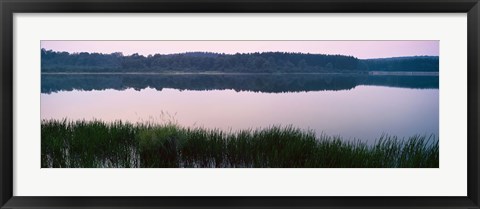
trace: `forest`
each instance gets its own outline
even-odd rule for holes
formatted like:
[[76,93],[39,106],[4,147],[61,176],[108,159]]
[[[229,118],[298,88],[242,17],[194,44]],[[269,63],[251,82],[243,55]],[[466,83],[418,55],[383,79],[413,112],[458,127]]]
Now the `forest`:
[[158,54],[145,56],[137,54],[127,55],[118,52],[109,54],[93,53],[84,52],[80,53],[57,52],[50,50],[41,49],[41,65],[42,73],[96,73],[100,72],[105,73],[139,72],[152,73],[186,72],[191,73],[209,72],[228,73],[307,73],[340,72],[360,73],[369,71],[439,72],[439,58],[435,56],[420,56],[370,59],[359,59],[353,56],[278,52],[246,53],[228,54],[204,52],[190,52],[175,54]]

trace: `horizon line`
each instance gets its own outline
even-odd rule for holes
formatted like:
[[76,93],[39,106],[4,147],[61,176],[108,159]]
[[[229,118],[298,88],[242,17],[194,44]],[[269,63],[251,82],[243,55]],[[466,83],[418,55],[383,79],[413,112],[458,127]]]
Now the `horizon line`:
[[415,55],[436,56],[440,54],[439,40],[380,40],[360,41],[346,40],[342,41],[338,40],[333,41],[327,40],[310,41],[304,40],[279,41],[275,40],[267,41],[257,41],[253,40],[237,41],[177,41],[119,41],[115,40],[107,41],[97,41],[93,40],[75,41],[67,40],[63,41],[57,40],[53,41],[45,40],[40,41],[40,48],[58,51],[63,51],[71,53],[78,52],[101,53],[107,53],[120,52],[126,55],[131,55],[136,53],[145,56],[157,54],[172,54],[190,52],[206,52],[230,54],[240,53],[271,52],[279,51],[284,52],[352,56],[361,59],[392,57],[415,56]]
[[57,51],[50,49],[41,48],[41,50],[50,51],[59,53],[78,54],[84,53],[91,54],[111,55],[116,53],[120,53],[123,57],[130,56],[136,54],[140,56],[147,57],[158,55],[179,55],[191,53],[200,53],[220,55],[238,55],[236,54],[244,55],[255,54],[278,53],[295,54],[310,55],[318,55],[335,56],[339,56],[352,57],[360,60],[377,59],[401,58],[408,57],[439,57],[439,55],[415,55],[399,56],[383,57],[361,58],[352,55],[340,54],[331,54],[313,53],[295,52],[279,51],[247,52],[226,53],[224,52],[201,51],[189,51],[173,53],[167,53],[161,54],[163,53],[148,54],[146,55],[138,53],[138,52],[126,55],[122,52],[113,52],[109,53],[95,52],[75,52],[61,51]]

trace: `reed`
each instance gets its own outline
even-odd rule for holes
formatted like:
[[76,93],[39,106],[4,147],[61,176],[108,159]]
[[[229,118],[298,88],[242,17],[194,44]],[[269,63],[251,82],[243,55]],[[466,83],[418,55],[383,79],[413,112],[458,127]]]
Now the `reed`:
[[161,125],[144,123],[132,124],[119,121],[110,123],[101,121],[70,121],[66,120],[43,120],[41,125],[42,167],[55,168],[174,168],[182,167],[191,168],[439,168],[439,141],[433,136],[413,136],[405,140],[390,136],[384,135],[371,144],[360,141],[346,141],[339,137],[328,136],[323,134],[318,136],[313,131],[306,131],[290,126],[283,127],[275,126],[261,129],[230,132],[215,129],[193,128],[187,128],[171,123]]

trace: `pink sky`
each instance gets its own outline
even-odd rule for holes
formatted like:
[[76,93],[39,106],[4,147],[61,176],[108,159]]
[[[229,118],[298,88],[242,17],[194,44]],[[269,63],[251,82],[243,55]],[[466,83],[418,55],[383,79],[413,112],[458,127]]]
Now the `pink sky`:
[[239,53],[266,52],[294,52],[318,54],[333,54],[350,55],[361,59],[368,58],[396,57],[403,56],[418,56],[422,55],[439,56],[439,41],[434,40],[432,41],[41,41],[41,47],[48,50],[59,51],[64,51],[72,53],[77,52],[89,52],[106,53],[121,52],[125,55],[129,55],[136,53],[143,55],[163,54],[167,54],[199,51],[206,52],[213,52],[230,54]]

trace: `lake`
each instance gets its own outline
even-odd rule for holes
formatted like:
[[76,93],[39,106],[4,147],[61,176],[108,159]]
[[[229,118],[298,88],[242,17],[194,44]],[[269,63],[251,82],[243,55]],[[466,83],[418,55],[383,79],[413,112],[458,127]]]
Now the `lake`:
[[439,99],[438,76],[425,76],[337,74],[269,74],[154,74],[104,75],[80,74],[76,75],[54,74],[42,74],[41,119],[95,120],[111,121],[120,120],[132,122],[166,123],[171,122],[188,127],[200,127],[230,131],[268,127],[275,125],[282,126],[292,126],[322,134],[337,136],[351,140],[356,139],[372,142],[383,134],[392,135],[401,138],[417,135],[438,136],[439,130]]

